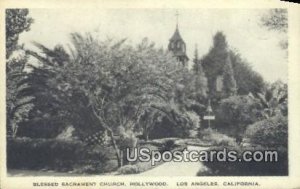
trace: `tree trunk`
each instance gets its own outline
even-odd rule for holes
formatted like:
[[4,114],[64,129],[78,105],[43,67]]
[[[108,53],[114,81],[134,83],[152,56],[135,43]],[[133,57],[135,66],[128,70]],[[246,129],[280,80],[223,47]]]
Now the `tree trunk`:
[[106,130],[108,134],[111,139],[113,147],[114,148],[118,163],[118,167],[121,167],[122,166],[122,162],[123,162],[121,158],[122,158],[120,152],[120,151],[117,144],[113,134],[113,132],[107,125],[103,120],[102,117],[99,116],[96,112],[94,108],[92,106],[92,108],[94,114],[98,119],[102,127]]
[[6,121],[7,119],[6,125],[7,125],[6,129],[7,127],[7,132],[5,133],[10,134],[10,137],[15,138],[16,138],[18,129],[18,126],[17,125],[13,126],[13,122],[12,120],[15,112],[14,110],[12,111],[9,113],[8,113],[7,117]]
[[18,128],[17,124],[14,128],[13,126],[12,133],[12,138],[16,138],[18,129]]
[[108,133],[112,141],[113,147],[115,151],[118,163],[118,167],[121,167],[122,165],[122,159],[120,151],[116,143],[115,139],[113,135],[113,132],[109,130],[108,129]]

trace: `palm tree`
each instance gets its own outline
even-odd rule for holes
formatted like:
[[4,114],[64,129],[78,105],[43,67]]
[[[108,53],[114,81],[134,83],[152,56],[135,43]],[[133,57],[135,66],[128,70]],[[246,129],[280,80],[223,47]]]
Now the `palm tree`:
[[276,82],[268,86],[266,90],[265,91],[261,93],[257,93],[257,97],[260,101],[263,107],[264,107],[263,115],[266,119],[267,118],[280,114],[286,115],[287,113],[287,99],[288,97],[287,84],[285,84],[281,81],[276,81]]
[[35,98],[33,96],[23,92],[28,90],[29,86],[26,81],[28,74],[24,69],[27,63],[28,56],[26,54],[19,59],[8,59],[6,66],[6,81],[7,79],[6,86],[6,109],[7,117],[6,115],[7,132],[7,136],[15,138],[17,134],[20,122],[26,117],[28,116],[28,113],[32,107],[32,102]]

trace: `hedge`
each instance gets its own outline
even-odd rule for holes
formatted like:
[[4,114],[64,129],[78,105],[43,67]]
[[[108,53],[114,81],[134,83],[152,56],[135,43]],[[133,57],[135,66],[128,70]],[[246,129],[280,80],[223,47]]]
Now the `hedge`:
[[80,141],[71,141],[52,139],[40,139],[20,138],[15,139],[9,139],[7,142],[7,169],[14,169],[37,170],[52,170],[62,172],[67,172],[72,171],[78,173],[100,173],[112,171],[117,168],[117,163],[114,151],[111,147],[90,146]]
[[270,147],[282,146],[286,147],[288,143],[288,122],[287,117],[281,115],[277,115],[268,119],[263,120],[255,123],[249,126],[248,127],[245,134],[247,138],[249,138],[251,143],[258,144],[263,146]]
[[[287,148],[268,149],[261,147],[250,147],[246,148],[236,147],[226,147],[228,153],[228,150],[232,150],[237,151],[240,156],[245,150],[249,150],[253,152],[256,151],[272,150],[276,150],[278,154],[278,162],[254,162],[256,161],[246,162],[242,161],[230,162],[216,161],[216,157],[211,161],[201,162],[206,166],[207,170],[199,170],[197,176],[288,176],[288,157]],[[225,147],[216,147],[208,149],[211,150],[222,151]]]

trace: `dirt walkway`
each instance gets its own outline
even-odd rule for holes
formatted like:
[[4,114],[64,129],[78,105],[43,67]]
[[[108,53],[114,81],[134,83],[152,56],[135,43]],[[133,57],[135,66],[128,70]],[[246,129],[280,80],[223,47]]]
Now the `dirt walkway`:
[[[145,172],[138,174],[140,176],[196,176],[199,170],[204,168],[204,165],[200,162],[175,162],[171,161],[173,162],[167,162],[157,167]],[[206,150],[209,148],[207,147],[203,147],[189,146],[187,149],[188,151],[195,150],[199,151],[200,150]]]

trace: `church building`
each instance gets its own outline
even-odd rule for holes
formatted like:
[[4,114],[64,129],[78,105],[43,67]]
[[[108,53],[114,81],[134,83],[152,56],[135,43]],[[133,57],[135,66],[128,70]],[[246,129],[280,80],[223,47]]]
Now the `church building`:
[[175,31],[173,35],[169,41],[168,50],[172,52],[179,62],[181,62],[183,66],[187,67],[187,64],[189,59],[187,55],[186,54],[186,45],[180,34],[178,26],[178,13],[175,15],[177,16],[177,20],[176,27]]

